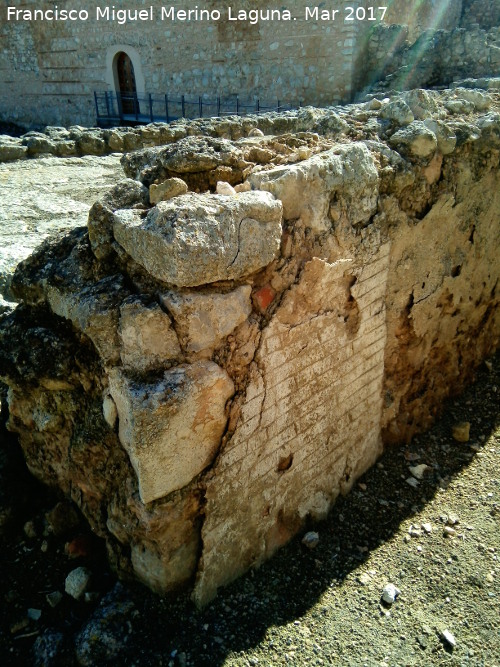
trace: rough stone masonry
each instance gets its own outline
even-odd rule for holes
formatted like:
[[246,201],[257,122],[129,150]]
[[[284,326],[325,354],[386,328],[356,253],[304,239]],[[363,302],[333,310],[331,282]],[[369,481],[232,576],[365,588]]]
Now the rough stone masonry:
[[[459,88],[437,92],[419,90],[338,109],[303,108],[292,115],[274,117],[273,132],[265,135],[248,118],[220,122],[220,136],[185,136],[167,145],[128,153],[122,161],[126,177],[92,207],[87,226],[46,242],[17,268],[11,290],[20,303],[0,324],[0,374],[8,386],[9,428],[18,434],[30,471],[74,500],[99,536],[106,540],[110,561],[121,577],[134,576],[161,594],[191,584],[195,601],[201,605],[248,568],[259,565],[310,522],[324,518],[339,493],[346,493],[388,443],[403,442],[430,425],[446,396],[459,391],[471,379],[478,364],[498,347],[500,327],[498,283],[500,240],[500,98],[496,92]],[[238,140],[229,137],[238,123]]]

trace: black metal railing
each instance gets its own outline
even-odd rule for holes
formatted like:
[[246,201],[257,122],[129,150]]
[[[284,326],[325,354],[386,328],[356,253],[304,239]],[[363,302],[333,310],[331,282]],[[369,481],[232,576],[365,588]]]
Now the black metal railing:
[[207,117],[216,117],[232,115],[262,114],[272,111],[284,111],[301,107],[301,102],[295,105],[282,103],[279,99],[274,103],[263,103],[258,99],[251,101],[242,101],[237,95],[230,98],[223,98],[219,96],[214,99],[210,99],[203,96],[194,97],[169,95],[125,93],[108,92],[94,92],[94,96],[97,121],[97,125],[108,125],[126,123],[143,124],[153,122],[168,122],[181,118],[193,119]]

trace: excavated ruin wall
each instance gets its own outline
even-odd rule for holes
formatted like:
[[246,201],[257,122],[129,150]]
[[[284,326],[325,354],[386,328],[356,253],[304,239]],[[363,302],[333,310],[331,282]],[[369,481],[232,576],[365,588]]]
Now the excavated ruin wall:
[[361,56],[364,66],[357,69],[355,89],[359,91],[380,81],[393,90],[403,90],[412,88],[449,85],[454,81],[470,77],[475,78],[497,75],[500,70],[500,29],[498,20],[494,23],[487,23],[484,28],[476,24],[463,26],[450,31],[442,30],[430,30],[421,34],[416,40],[409,39],[409,29],[406,25],[374,26]]
[[403,442],[427,427],[448,395],[461,391],[480,362],[498,347],[500,328],[498,301],[500,226],[500,107],[498,95],[461,89],[439,93],[415,91],[388,101],[352,106],[342,111],[302,110],[303,132],[266,137],[254,132],[238,141],[190,136],[168,146],[131,153],[122,159],[127,178],[91,208],[88,226],[44,245],[17,269],[11,290],[22,303],[0,323],[0,374],[9,387],[9,428],[18,434],[30,469],[45,482],[60,489],[77,503],[97,534],[106,539],[111,562],[121,576],[134,576],[161,593],[192,583],[194,600],[202,605],[247,568],[260,564],[309,522],[323,518],[339,493],[346,493],[388,443]]

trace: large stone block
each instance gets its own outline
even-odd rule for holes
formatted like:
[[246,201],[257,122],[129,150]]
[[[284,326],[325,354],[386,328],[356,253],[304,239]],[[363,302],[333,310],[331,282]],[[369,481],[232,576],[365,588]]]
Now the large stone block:
[[329,227],[328,212],[332,198],[338,192],[338,199],[345,203],[346,213],[351,224],[357,224],[368,220],[376,211],[378,191],[378,177],[374,159],[365,145],[360,143],[348,145],[339,145],[329,151],[312,157],[296,164],[276,167],[267,171],[254,173],[248,178],[253,187],[271,192],[282,201],[285,219],[300,219],[305,225],[317,232],[326,231]]
[[136,211],[124,210],[115,212],[113,229],[115,238],[128,254],[155,278],[179,286],[195,286],[228,279],[237,279],[257,271],[270,263],[276,256],[280,248],[282,205],[271,194],[262,192],[246,192],[234,197],[189,194],[178,197],[173,201],[161,202],[143,218]]
[[122,303],[120,310],[120,324],[119,331],[121,342],[121,358],[123,365],[127,368],[141,372],[164,367],[167,361],[179,360],[181,352],[177,335],[167,314],[163,312],[158,304],[144,305],[138,297],[133,296]]
[[186,351],[195,353],[205,350],[211,351],[215,348],[240,324],[246,320],[251,311],[250,297],[251,291],[251,286],[242,286],[226,294],[197,292],[181,293],[170,291],[161,296],[162,303],[172,314],[175,320],[177,331],[183,342]]
[[127,452],[138,478],[141,499],[145,504],[168,495],[173,491],[184,487],[198,474],[211,463],[218,449],[227,421],[225,406],[228,399],[233,395],[234,385],[227,373],[213,362],[198,362],[191,365],[182,365],[167,371],[159,379],[141,382],[136,381],[119,369],[112,369],[109,378],[110,392],[117,406],[119,421],[119,438]]

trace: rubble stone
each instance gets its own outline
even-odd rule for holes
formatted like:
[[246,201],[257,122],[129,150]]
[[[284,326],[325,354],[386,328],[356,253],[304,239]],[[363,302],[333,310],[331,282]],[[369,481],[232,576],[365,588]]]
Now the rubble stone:
[[282,206],[272,195],[262,192],[247,192],[231,198],[220,195],[200,195],[190,194],[179,197],[173,202],[160,202],[143,220],[139,214],[131,210],[117,211],[114,217],[114,236],[127,253],[157,279],[179,286],[194,286],[246,276],[269,264],[277,254],[280,242]]
[[251,310],[250,294],[251,286],[243,286],[224,294],[213,292],[167,292],[161,295],[161,303],[171,312],[176,324],[176,330],[183,343],[184,349],[188,352],[199,352],[206,350],[210,353],[240,324],[245,321],[250,314]]
[[127,377],[120,369],[113,369],[110,373],[110,391],[118,409],[120,441],[128,453],[138,478],[141,499],[146,504],[185,486],[211,462],[217,450],[226,424],[225,405],[234,392],[234,386],[226,372],[212,362],[198,362],[189,366],[182,365],[164,373],[158,380],[139,382]]

